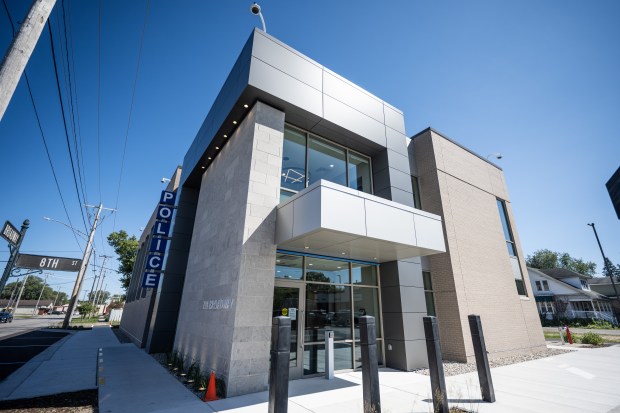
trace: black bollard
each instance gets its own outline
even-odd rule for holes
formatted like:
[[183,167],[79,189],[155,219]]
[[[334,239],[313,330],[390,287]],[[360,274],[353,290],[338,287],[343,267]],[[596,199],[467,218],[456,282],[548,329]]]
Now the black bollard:
[[483,400],[489,402],[495,402],[495,396],[487,353],[480,318],[478,315],[469,315],[468,317],[475,355],[475,357],[480,385]]
[[370,316],[359,316],[360,340],[360,346],[362,361],[363,407],[364,413],[380,413],[381,410],[377,350],[376,337],[376,327],[374,317]]
[[270,358],[269,389],[269,402],[268,413],[286,413],[288,408],[289,363],[290,355],[291,318],[283,316],[279,316],[272,319],[272,328]]
[[437,413],[449,413],[449,409],[446,388],[441,349],[439,335],[439,331],[436,317],[426,315],[423,319],[430,373],[433,404],[433,411]]

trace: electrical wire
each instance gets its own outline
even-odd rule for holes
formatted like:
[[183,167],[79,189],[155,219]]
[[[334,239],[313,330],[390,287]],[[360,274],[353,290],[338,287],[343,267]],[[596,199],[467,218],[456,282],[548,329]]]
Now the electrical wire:
[[[24,76],[36,119],[37,123],[45,149],[46,153],[52,172],[57,190],[59,194],[64,211],[70,226],[73,227],[60,187],[50,154],[46,139],[43,130],[36,106],[26,69],[24,71]],[[14,24],[6,3],[6,0],[2,0],[7,15],[12,28],[13,36],[14,37],[16,32]],[[79,248],[82,250],[81,245],[75,233],[71,231]]]
[[[88,199],[85,182],[85,175],[83,172],[83,156],[80,156],[81,140],[76,124],[76,119],[79,125],[79,112],[77,109],[78,104],[77,97],[77,90],[75,90],[75,103],[74,100],[74,95],[73,91],[74,87],[75,76],[73,76],[73,83],[71,74],[72,69],[69,57],[69,37],[67,33],[67,23],[65,1],[61,0],[63,34],[64,42],[64,49],[66,61],[67,76],[68,80],[66,83],[69,94],[69,101],[72,126],[72,130],[78,174],[84,201],[86,204]],[[56,18],[59,22],[58,26],[60,27],[60,17]],[[62,42],[60,42],[62,52]]]
[[[145,16],[142,29],[141,38],[135,75],[132,90],[132,94],[125,137],[118,185],[114,210],[118,209],[118,203],[124,168],[125,159],[128,140],[135,99],[136,88],[139,76],[139,72],[146,30],[150,8],[151,1],[147,0],[146,7]],[[119,214],[115,214],[114,217],[113,231],[114,233],[116,222],[116,216]]]
[[57,87],[63,121],[65,136],[70,159],[74,184],[78,199],[83,223],[86,232],[88,232],[88,228],[84,214],[83,204],[77,182],[73,157],[69,140],[69,136],[68,132],[64,106],[60,86],[60,81],[59,81],[53,37],[50,20],[48,19],[47,25],[50,37],[50,42],[51,48]]
[[102,0],[99,0],[98,5],[99,5],[98,22],[98,70],[97,101],[97,148],[98,170],[99,201],[100,203],[102,202],[101,181],[101,159],[100,136],[100,125],[101,103],[101,39],[102,5]]

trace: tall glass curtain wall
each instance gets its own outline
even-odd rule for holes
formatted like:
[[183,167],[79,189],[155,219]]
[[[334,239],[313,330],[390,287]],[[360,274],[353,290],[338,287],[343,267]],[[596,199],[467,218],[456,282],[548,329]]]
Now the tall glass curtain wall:
[[303,363],[304,375],[324,373],[325,331],[334,330],[334,369],[339,370],[357,368],[361,367],[359,316],[368,315],[375,317],[378,344],[379,364],[383,364],[383,348],[382,325],[379,296],[379,284],[377,266],[373,265],[312,257],[306,257],[281,252],[277,254],[275,274],[276,279],[296,280],[305,284],[305,309],[303,331]]
[[293,195],[308,186],[322,179],[368,193],[372,193],[371,170],[370,158],[316,136],[291,127],[287,125],[284,132],[283,161],[281,175],[281,190],[280,195],[281,201]]

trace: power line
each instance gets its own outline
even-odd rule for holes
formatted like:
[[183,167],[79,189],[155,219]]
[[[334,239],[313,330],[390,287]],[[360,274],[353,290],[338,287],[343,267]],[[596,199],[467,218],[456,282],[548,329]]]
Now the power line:
[[[26,70],[24,70],[24,77],[26,81],[27,87],[39,130],[42,138],[46,153],[53,175],[57,190],[59,194],[64,211],[71,227],[74,227],[69,216],[67,208],[62,194],[51,158],[46,140],[33,96],[28,76]],[[16,32],[14,24],[6,3],[6,0],[2,0],[7,15],[12,28],[13,36],[14,37]],[[75,233],[72,231],[74,237],[81,251],[81,246]]]
[[[143,25],[136,69],[132,90],[132,94],[125,137],[120,172],[115,205],[114,209],[118,209],[118,202],[123,174],[126,151],[131,120],[134,105],[136,88],[139,75],[139,71],[143,48],[144,41],[144,37],[147,25],[150,7],[150,0],[147,0],[146,5],[145,17]],[[116,218],[117,214],[114,217],[113,231],[115,230]]]
[[84,204],[81,199],[79,188],[78,188],[73,157],[70,145],[65,113],[58,74],[54,44],[50,20],[48,20],[47,24],[50,37],[50,42],[55,75],[61,110],[67,146],[69,154],[74,184],[78,199],[82,218],[85,230],[88,231],[88,228],[82,206]]
[[99,200],[100,204],[102,202],[101,183],[101,160],[100,137],[100,117],[101,109],[100,111],[101,103],[101,31],[102,9],[102,0],[99,0],[98,33],[98,75],[97,98],[97,147],[98,169]]
[[[65,1],[61,0],[62,16],[62,21],[64,40],[64,47],[68,80],[66,84],[69,92],[69,100],[72,125],[73,138],[77,163],[78,174],[81,186],[83,198],[85,203],[88,198],[85,183],[85,174],[83,178],[83,157],[80,156],[81,141],[76,124],[76,116],[78,119],[77,123],[79,124],[79,111],[77,111],[78,102],[77,99],[77,88],[75,91],[75,104],[73,89],[74,89],[75,75],[73,78],[73,83],[71,74],[72,70],[71,64],[69,58],[69,37],[67,34],[67,23]],[[60,28],[60,19],[58,16],[58,25]],[[62,50],[62,42],[60,42],[61,46],[61,52]],[[79,139],[80,145],[78,145],[78,137]]]

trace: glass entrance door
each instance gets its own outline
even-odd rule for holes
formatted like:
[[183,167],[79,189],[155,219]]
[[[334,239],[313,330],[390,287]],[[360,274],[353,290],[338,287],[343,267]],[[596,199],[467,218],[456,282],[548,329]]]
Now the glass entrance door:
[[303,330],[303,323],[301,319],[304,313],[303,284],[288,281],[276,280],[274,291],[273,310],[273,316],[287,316],[291,318],[291,336],[289,369],[289,379],[300,379],[303,371],[303,346],[301,334]]

